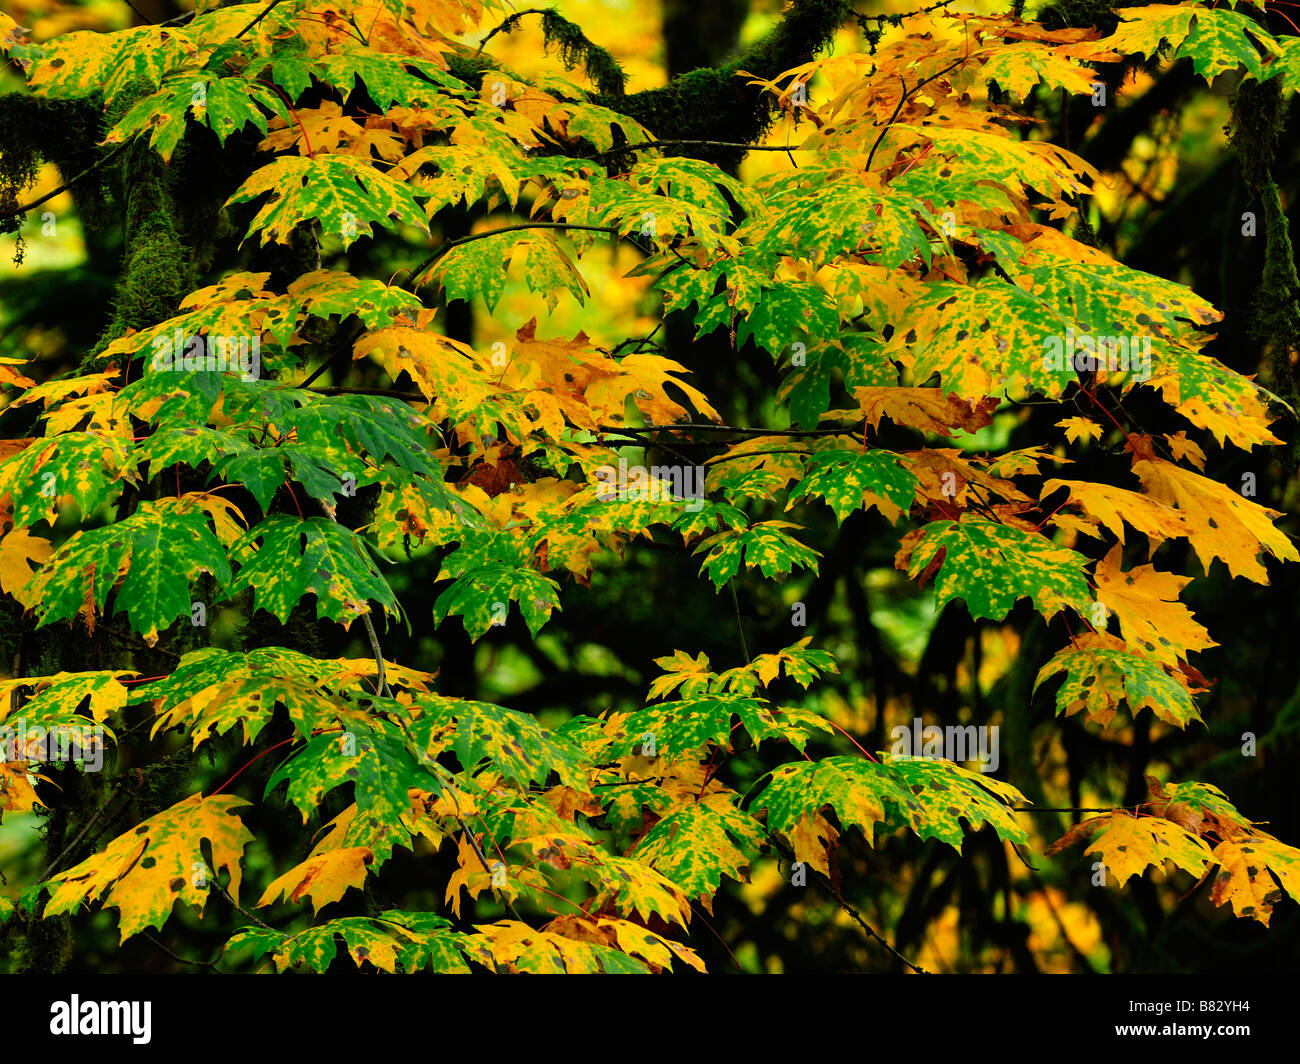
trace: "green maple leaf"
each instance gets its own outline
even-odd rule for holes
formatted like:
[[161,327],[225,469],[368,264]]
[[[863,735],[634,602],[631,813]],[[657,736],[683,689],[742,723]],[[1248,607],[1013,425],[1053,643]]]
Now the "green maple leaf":
[[711,898],[718,892],[724,875],[740,882],[748,882],[750,862],[766,842],[761,825],[750,816],[734,807],[729,801],[721,803],[715,801],[707,805],[688,801],[665,816],[638,842],[635,852],[637,859],[661,873],[689,896],[700,900],[711,913]]
[[462,617],[466,631],[472,640],[477,640],[491,628],[505,622],[509,603],[516,602],[530,631],[534,636],[544,626],[553,610],[559,607],[558,583],[530,568],[491,563],[457,576],[451,586],[440,594],[434,604],[434,615],[439,621],[457,615]]
[[299,277],[288,286],[288,299],[297,304],[301,313],[324,319],[335,317],[345,319],[354,313],[370,330],[377,330],[389,325],[402,324],[404,319],[413,321],[422,307],[420,299],[407,291],[374,279],[361,279],[343,271],[317,270]]
[[914,578],[937,560],[940,566],[935,581],[938,607],[957,597],[964,601],[972,617],[1002,620],[1020,598],[1031,598],[1038,612],[1049,618],[1063,607],[1081,608],[1092,599],[1083,569],[1087,559],[1071,550],[1059,547],[1043,536],[980,518],[968,518],[960,522],[938,521],[925,525],[898,555],[898,568],[907,567],[908,576]]
[[1149,56],[1155,53],[1165,40],[1174,46],[1173,58],[1190,57],[1197,73],[1208,80],[1223,72],[1245,68],[1251,76],[1259,78],[1263,75],[1260,51],[1255,41],[1269,54],[1277,51],[1277,41],[1255,21],[1237,12],[1192,5],[1162,5],[1145,8],[1122,8],[1115,11],[1123,20],[1112,36],[1096,43],[1098,48],[1108,48],[1128,54],[1137,53]]
[[305,823],[330,792],[348,783],[353,783],[353,799],[358,807],[351,829],[364,832],[375,857],[376,867],[391,856],[394,844],[404,844],[410,835],[402,820],[411,810],[410,788],[439,793],[442,788],[436,776],[423,767],[396,726],[379,718],[371,718],[368,727],[363,718],[357,718],[345,729],[315,736],[277,768],[268,781],[264,793],[269,796],[279,784],[287,782],[287,799],[299,809]]
[[377,917],[341,917],[290,935],[268,928],[245,928],[230,938],[222,949],[227,953],[252,946],[257,957],[270,952],[277,971],[308,969],[324,973],[337,958],[339,944],[358,967],[367,962],[388,973],[428,970],[438,974],[469,974],[466,957],[492,968],[491,954],[479,938],[452,930],[448,921],[434,913],[410,913],[388,909]]
[[32,441],[27,447],[0,463],[0,496],[10,495],[15,527],[27,527],[43,520],[53,524],[58,514],[57,503],[61,497],[72,497],[84,520],[92,516],[100,506],[112,501],[120,494],[123,480],[134,479],[127,457],[127,444],[118,438],[94,432],[69,432]]
[[1061,260],[1030,268],[1025,274],[1015,271],[1018,281],[1037,298],[1049,306],[1064,320],[1074,320],[1080,331],[1111,335],[1163,333],[1167,335],[1194,334],[1193,326],[1213,324],[1224,316],[1210,304],[1185,287],[1157,276],[1132,269],[1119,263],[1085,263]]
[[960,821],[964,818],[977,829],[985,823],[991,824],[999,837],[1021,843],[1028,842],[1027,831],[1015,818],[1010,802],[1027,803],[1027,799],[1014,787],[985,774],[971,771],[950,761],[936,759],[891,757],[885,765],[913,795],[917,808],[910,810],[910,826],[923,838],[936,838],[961,850],[964,836]]
[[713,164],[698,159],[668,158],[641,159],[626,176],[630,184],[689,201],[717,215],[730,218],[733,202],[749,215],[763,210],[763,199],[757,192]]
[[[764,787],[749,804],[754,813],[767,810],[767,828],[791,837],[798,828],[811,826],[823,809],[830,806],[845,829],[853,825],[861,828],[869,844],[873,844],[874,825],[895,817],[909,825],[921,811],[921,805],[898,775],[882,764],[851,756],[833,756],[814,761],[789,763],[770,772]],[[796,858],[802,860],[804,856],[796,845]]]
[[255,233],[261,233],[261,242],[289,243],[292,231],[301,223],[317,220],[325,234],[340,237],[346,249],[360,236],[372,235],[372,225],[388,228],[404,223],[429,234],[425,217],[416,198],[418,190],[353,157],[341,155],[323,155],[312,157],[283,156],[255,171],[226,202],[231,203],[251,202],[269,194],[272,198],[259,209],[249,225],[245,241]]
[[444,559],[438,580],[453,579],[453,584],[440,594],[434,604],[434,615],[437,620],[460,614],[471,638],[477,640],[491,628],[506,623],[510,602],[516,602],[531,632],[535,635],[559,606],[558,583],[528,566],[531,545],[518,536],[493,530],[469,530],[462,533],[460,545]]
[[265,111],[290,121],[289,113],[280,97],[272,90],[244,77],[221,77],[205,71],[191,71],[164,77],[157,92],[138,100],[108,134],[104,143],[117,144],[146,131],[150,132],[150,145],[168,162],[187,131],[187,117],[192,117],[212,130],[223,145],[230,135],[251,124],[264,134],[269,129]]
[[220,584],[228,584],[232,575],[225,551],[200,513],[156,510],[152,504],[143,500],[135,514],[106,528],[74,533],[28,585],[39,598],[36,607],[38,627],[70,618],[91,602],[101,611],[120,572],[126,575],[116,593],[115,612],[126,612],[131,626],[152,647],[161,629],[191,612],[191,585],[202,572],[212,575]]
[[712,693],[650,705],[630,715],[621,725],[622,742],[615,745],[614,752],[620,756],[640,752],[653,743],[654,754],[672,760],[681,755],[698,751],[712,743],[726,749],[732,749],[732,716],[737,717],[756,745],[768,739],[787,741],[802,749],[808,739],[804,729],[775,715],[766,701],[743,694]]
[[834,512],[839,523],[855,510],[876,505],[875,497],[882,497],[902,512],[910,508],[919,482],[913,473],[902,465],[900,456],[889,451],[879,450],[864,451],[829,449],[817,452],[809,458],[803,478],[790,489],[789,504],[812,495],[822,497]]
[[899,383],[898,368],[888,356],[886,342],[871,333],[842,332],[835,340],[809,343],[804,351],[792,353],[789,370],[780,387],[779,394],[788,404],[794,424],[806,429],[818,427],[821,416],[830,408],[832,376],[837,372],[842,379],[844,390],[851,395],[856,387],[892,387]]
[[240,727],[244,744],[251,744],[272,719],[277,706],[283,705],[298,735],[309,740],[315,732],[336,727],[339,722],[362,717],[361,710],[344,699],[337,666],[283,647],[259,647],[245,654],[211,647],[185,653],[169,676],[135,688],[130,702],[153,702],[156,719],[151,735],[180,724],[189,728],[193,746]]
[[834,302],[822,286],[811,282],[790,281],[763,291],[761,299],[736,318],[738,346],[751,339],[757,347],[774,355],[785,353],[793,344],[806,341],[810,337],[821,337],[837,334],[839,327],[839,315]]
[[599,152],[606,152],[614,147],[615,130],[621,139],[621,143],[631,145],[646,143],[655,139],[650,132],[633,119],[601,106],[589,103],[583,103],[570,106],[570,114],[566,125],[568,137],[585,139]]
[[588,294],[585,282],[573,262],[549,233],[518,231],[476,238],[454,247],[440,259],[429,276],[442,285],[448,301],[471,301],[476,295],[482,297],[490,312],[494,310],[504,290],[507,274],[512,268],[519,271],[530,291],[544,295],[553,310],[557,302],[559,291],[566,290],[581,304]]
[[997,278],[987,277],[973,284],[963,285],[941,282],[925,286],[925,291],[908,307],[906,338],[915,355],[914,378],[921,384],[937,373],[943,389],[972,401],[984,398],[1008,386],[1056,397],[1076,376],[1072,365],[1064,372],[1044,365],[1050,342],[1064,336],[1067,323],[1029,293]]
[[27,73],[28,85],[39,94],[59,98],[81,98],[102,92],[104,105],[109,107],[123,91],[144,84],[151,91],[158,89],[165,75],[188,66],[199,67],[198,48],[187,29],[162,26],[144,26],[112,32],[80,31],[63,34],[40,45],[21,46],[21,59],[33,61]]
[[[731,226],[731,210],[725,203],[705,196],[705,206],[696,198],[687,199],[655,192],[657,175],[643,174],[624,180],[612,180],[596,177],[590,181],[590,204],[582,217],[583,223],[614,227],[620,235],[644,238],[647,243],[676,244],[688,237],[710,251],[733,246],[735,242],[725,237]],[[666,178],[659,177],[659,187],[668,182]]]
[[346,100],[359,80],[375,107],[383,113],[399,103],[406,107],[424,107],[438,103],[449,94],[468,95],[470,90],[467,85],[432,62],[405,55],[388,54],[374,50],[349,47],[310,58],[308,69],[317,80],[338,89]]
[[820,175],[824,180],[813,188],[807,184],[810,176],[800,169],[794,176],[791,190],[778,197],[775,205],[780,211],[756,246],[772,255],[795,254],[818,266],[844,256],[860,255],[873,264],[893,269],[918,257],[929,267],[931,242],[917,219],[925,219],[935,231],[940,227],[916,198],[891,189],[877,191],[848,179],[830,180],[831,173]]
[[441,748],[449,747],[465,771],[472,771],[485,760],[505,777],[522,786],[544,783],[553,770],[567,786],[584,786],[588,761],[583,752],[567,740],[547,731],[530,715],[488,703],[428,695],[417,700],[422,713],[410,728],[413,741],[425,756],[434,757]]
[[441,469],[430,453],[424,421],[408,406],[396,399],[359,395],[321,396],[299,391],[298,395],[305,403],[293,413],[291,427],[297,430],[297,441],[305,448],[326,451],[341,444],[356,452],[363,452],[380,465],[387,459],[401,469],[420,476],[441,478]]
[[1202,719],[1190,691],[1157,661],[1128,651],[1094,647],[1066,647],[1040,670],[1034,688],[1035,692],[1049,678],[1062,672],[1067,674],[1056,695],[1056,713],[1068,716],[1084,709],[1087,716],[1105,726],[1113,716],[1120,699],[1127,702],[1133,714],[1145,707],[1161,719],[1182,729],[1189,721]]
[[701,567],[719,590],[737,574],[743,561],[747,567],[756,567],[767,577],[784,576],[796,568],[807,568],[816,571],[819,553],[796,540],[785,530],[801,528],[788,522],[768,521],[742,529],[730,529],[717,533],[700,543],[694,553],[708,552]]
[[232,546],[231,557],[241,566],[229,588],[232,595],[251,587],[255,594],[255,608],[264,609],[285,624],[291,611],[307,593],[317,597],[317,616],[347,623],[370,611],[370,601],[381,603],[386,611],[400,616],[400,607],[393,592],[378,570],[367,543],[356,533],[324,518],[299,519],[283,515],[273,515],[248,531]]

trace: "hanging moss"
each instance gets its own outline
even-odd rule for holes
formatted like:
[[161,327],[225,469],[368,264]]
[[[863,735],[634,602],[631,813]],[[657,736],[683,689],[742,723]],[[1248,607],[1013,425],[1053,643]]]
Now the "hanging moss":
[[[173,315],[182,299],[195,287],[196,277],[191,253],[181,239],[175,219],[175,209],[171,192],[172,172],[142,138],[127,147],[114,167],[119,200],[123,204],[126,254],[114,301],[114,316],[95,347],[80,366],[83,373],[102,372],[110,360],[103,357],[103,349],[130,329],[146,329]],[[119,108],[128,107],[136,95],[130,92]]]
[[[1243,82],[1234,100],[1229,139],[1238,156],[1242,177],[1253,200],[1262,206],[1265,245],[1264,266],[1253,303],[1252,336],[1270,349],[1270,386],[1294,406],[1300,397],[1296,368],[1291,359],[1300,353],[1300,284],[1290,232],[1279,189],[1271,174],[1279,141],[1284,132],[1285,116],[1279,78],[1261,83],[1253,80]],[[1300,458],[1300,440],[1292,445],[1292,464]]]
[[1270,175],[1278,141],[1285,123],[1279,78],[1261,82],[1251,79],[1242,83],[1233,101],[1232,121],[1229,130],[1229,142],[1237,153],[1243,177],[1252,196],[1261,197],[1271,180]]
[[[637,120],[661,140],[714,140],[753,143],[769,130],[774,118],[775,98],[748,84],[749,79],[738,75],[742,71],[767,80],[809,60],[828,44],[836,29],[853,15],[849,0],[803,0],[787,12],[776,29],[721,68],[700,68],[674,77],[667,86],[625,95],[623,73],[605,50],[591,44],[578,28],[553,12],[543,13],[543,32],[549,43],[559,44],[564,62],[581,62],[598,89],[593,101]],[[477,88],[486,72],[497,65],[482,55],[449,56],[450,69],[454,75]],[[678,152],[734,170],[745,153],[735,149],[713,149],[687,146]],[[513,29],[525,11],[502,24]]]
[[[790,9],[775,29],[722,68],[700,68],[675,77],[667,86],[620,97],[603,96],[596,101],[634,118],[662,140],[720,140],[753,144],[770,129],[775,116],[775,98],[749,84],[750,78],[739,76],[742,71],[761,79],[770,79],[813,58],[828,44],[837,28],[852,16],[850,5],[844,0],[807,0]],[[678,153],[704,159],[733,171],[743,156],[743,150],[686,148]]]
[[582,63],[589,79],[601,94],[620,96],[624,94],[626,77],[622,69],[607,50],[589,41],[577,25],[562,17],[553,8],[542,13],[542,31],[547,45],[558,46],[561,60],[567,68],[572,69]]
[[[18,233],[26,218],[18,210],[37,177],[40,164],[45,160],[56,165],[64,183],[89,171],[71,190],[84,223],[89,227],[102,224],[104,200],[102,177],[91,169],[105,152],[97,145],[102,138],[102,117],[97,96],[86,100],[53,100],[27,93],[14,93],[0,96],[0,233]],[[15,264],[21,264],[24,246],[20,236],[15,252]]]
[[[1105,36],[1113,34],[1120,18],[1114,13],[1114,8],[1146,6],[1137,2],[1112,3],[1108,0],[1060,0],[1040,10],[1035,20],[1047,30],[1095,27]],[[1018,0],[1020,10],[1015,11],[1018,18],[1023,10],[1023,0]]]

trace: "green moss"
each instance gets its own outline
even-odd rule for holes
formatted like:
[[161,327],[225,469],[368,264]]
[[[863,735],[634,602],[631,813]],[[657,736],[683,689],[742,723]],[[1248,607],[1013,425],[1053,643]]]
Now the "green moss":
[[601,94],[620,96],[624,94],[626,77],[622,69],[607,50],[589,41],[578,26],[551,9],[542,13],[542,29],[546,44],[558,46],[562,63],[570,70],[582,63],[589,79]]
[[[1060,0],[1040,10],[1035,19],[1047,30],[1095,27],[1105,36],[1112,34],[1119,22],[1118,16],[1114,14],[1114,8],[1146,6],[1137,2],[1112,3],[1108,0]],[[1023,11],[1023,0],[1018,4]],[[1022,13],[1017,9],[1017,18]]]
[[[1243,83],[1234,99],[1229,139],[1238,156],[1242,177],[1252,198],[1262,204],[1265,262],[1253,303],[1252,337],[1268,346],[1270,351],[1269,384],[1283,398],[1294,406],[1300,399],[1300,391],[1291,357],[1300,353],[1300,282],[1288,222],[1272,172],[1278,144],[1285,127],[1285,112],[1279,78],[1260,83],[1252,80]],[[1300,462],[1300,440],[1295,440],[1290,448],[1290,462],[1293,468]]]
[[[103,119],[97,97],[87,100],[53,100],[26,93],[0,95],[0,232],[17,233],[25,220],[21,213],[13,213],[24,203],[26,191],[34,185],[41,162],[48,161],[56,165],[65,182],[88,171],[105,152],[97,146],[103,135]],[[84,222],[89,228],[103,223],[104,196],[101,175],[92,171],[71,189]],[[15,252],[15,263],[22,263],[23,245],[20,237]]]
[[157,324],[174,314],[182,298],[194,288],[196,279],[191,253],[182,240],[175,221],[169,170],[158,156],[144,141],[129,145],[116,166],[120,196],[125,209],[126,253],[114,303],[114,316],[96,346],[81,365],[82,372],[102,372],[109,360],[101,355],[105,347],[131,329],[140,330]]

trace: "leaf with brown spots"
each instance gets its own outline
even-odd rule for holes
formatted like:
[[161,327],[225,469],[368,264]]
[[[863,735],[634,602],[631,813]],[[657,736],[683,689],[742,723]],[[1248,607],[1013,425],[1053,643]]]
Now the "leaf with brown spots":
[[[145,821],[108,844],[104,850],[72,868],[51,876],[47,883],[51,892],[45,911],[47,915],[72,912],[82,904],[100,900],[119,909],[121,941],[148,927],[162,928],[178,899],[203,911],[209,895],[211,876],[224,870],[229,873],[228,893],[237,900],[242,873],[240,861],[243,849],[253,838],[233,810],[251,803],[236,796],[195,794]],[[214,869],[210,868],[201,850],[205,840],[211,844]]]

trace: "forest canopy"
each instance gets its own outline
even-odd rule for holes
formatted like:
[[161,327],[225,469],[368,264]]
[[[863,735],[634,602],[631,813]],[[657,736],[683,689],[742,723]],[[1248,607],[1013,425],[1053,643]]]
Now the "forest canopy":
[[1168,972],[1291,969],[1300,937],[1300,691],[1294,654],[1300,287],[1292,236],[1299,188],[1300,9],[1295,4],[788,0],[570,0],[536,11],[493,0],[11,0],[0,18],[0,943],[0,972]]

